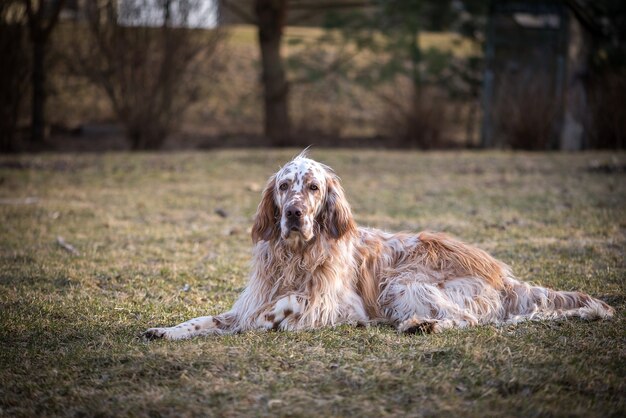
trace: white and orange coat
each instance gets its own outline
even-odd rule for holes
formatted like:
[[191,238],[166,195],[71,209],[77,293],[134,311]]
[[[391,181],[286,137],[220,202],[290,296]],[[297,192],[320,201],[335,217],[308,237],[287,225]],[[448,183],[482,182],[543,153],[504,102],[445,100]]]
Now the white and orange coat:
[[299,330],[346,324],[361,325],[384,323],[394,326],[401,332],[438,332],[446,328],[478,325],[515,323],[522,320],[579,317],[585,319],[605,319],[613,316],[614,310],[604,302],[579,292],[557,291],[519,281],[513,275],[509,267],[484,251],[440,233],[389,233],[374,229],[357,227],[337,175],[328,167],[309,158],[303,153],[281,168],[268,182],[256,214],[252,234],[254,245],[251,273],[246,287],[230,311],[216,316],[199,317],[172,327],[148,329],[143,335],[147,338],[181,339],[204,335],[240,332],[256,329]]

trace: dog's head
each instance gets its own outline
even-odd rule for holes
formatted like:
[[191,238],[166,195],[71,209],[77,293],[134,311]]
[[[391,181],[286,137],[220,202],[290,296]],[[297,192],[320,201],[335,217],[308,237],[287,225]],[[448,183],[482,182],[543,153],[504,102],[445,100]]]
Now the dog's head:
[[339,239],[347,233],[356,231],[356,226],[337,175],[327,166],[308,158],[302,153],[284,166],[270,178],[263,194],[262,200],[258,207],[252,232],[252,238],[255,243],[260,240],[273,241],[281,239],[292,245],[306,243],[323,234],[332,239]]

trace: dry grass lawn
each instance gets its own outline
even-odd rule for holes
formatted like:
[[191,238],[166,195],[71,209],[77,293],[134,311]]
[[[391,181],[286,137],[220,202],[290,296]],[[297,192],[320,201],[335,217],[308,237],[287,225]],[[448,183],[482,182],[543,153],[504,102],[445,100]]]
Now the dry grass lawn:
[[[301,333],[259,332],[178,342],[144,342],[137,337],[148,326],[173,324],[194,316],[227,310],[245,284],[250,251],[249,227],[265,178],[297,151],[241,150],[202,153],[2,156],[0,164],[0,416],[470,416],[626,416],[625,294],[626,202],[625,154],[591,153],[569,154],[532,154],[492,152],[438,153],[313,150],[314,157],[333,166],[340,174],[359,223],[392,230],[440,229],[482,247],[512,265],[520,278],[566,290],[579,289],[601,298],[618,309],[615,320],[604,322],[536,322],[502,328],[486,326],[434,335],[401,335],[385,327],[327,329]],[[80,253],[76,256],[56,242],[59,235]]]

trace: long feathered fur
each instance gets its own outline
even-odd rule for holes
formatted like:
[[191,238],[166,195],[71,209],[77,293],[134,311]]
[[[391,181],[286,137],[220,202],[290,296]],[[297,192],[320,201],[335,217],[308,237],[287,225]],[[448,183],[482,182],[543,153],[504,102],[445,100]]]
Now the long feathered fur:
[[[171,328],[152,328],[144,334],[149,338],[187,338],[198,335],[231,333],[254,329],[298,330],[345,324],[388,323],[402,332],[435,332],[452,327],[463,327],[481,324],[503,324],[535,319],[554,319],[576,317],[587,319],[606,319],[614,315],[614,310],[604,302],[579,292],[556,291],[516,280],[508,266],[482,250],[440,233],[431,232],[390,234],[379,230],[357,227],[338,177],[330,168],[307,158],[304,152],[269,179],[256,213],[251,235],[254,245],[251,273],[247,286],[230,311],[220,315],[196,318]],[[303,213],[313,215],[311,240],[286,239],[281,232],[282,200],[278,186],[287,177],[296,192],[291,202],[299,202]],[[304,191],[306,181],[325,186],[324,190]]]

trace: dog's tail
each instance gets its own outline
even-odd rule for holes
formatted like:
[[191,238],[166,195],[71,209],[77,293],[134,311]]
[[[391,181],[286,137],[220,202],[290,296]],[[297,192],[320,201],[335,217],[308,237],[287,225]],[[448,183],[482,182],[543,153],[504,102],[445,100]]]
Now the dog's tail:
[[518,281],[514,279],[508,279],[504,290],[503,307],[505,311],[505,317],[512,322],[531,319],[563,319],[571,317],[577,317],[588,320],[609,319],[614,315],[614,309],[604,302],[581,292],[558,291]]

